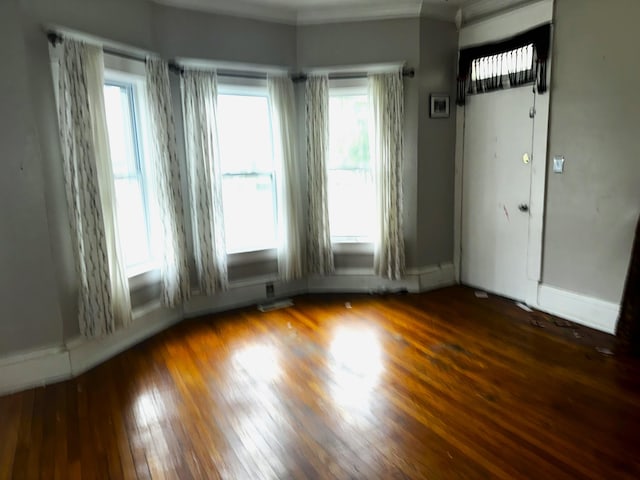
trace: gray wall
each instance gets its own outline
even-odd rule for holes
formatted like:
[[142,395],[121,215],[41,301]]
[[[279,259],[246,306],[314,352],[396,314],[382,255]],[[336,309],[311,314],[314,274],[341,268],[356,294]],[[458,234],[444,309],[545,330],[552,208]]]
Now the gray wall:
[[[454,165],[456,134],[455,86],[458,33],[454,24],[430,19],[422,18],[420,28],[420,67],[417,82],[419,86],[419,111],[417,224],[418,248],[416,255],[416,263],[420,266],[428,266],[453,261],[454,184]],[[445,93],[450,95],[450,117],[446,119],[430,119],[429,114],[429,99],[431,93]]]
[[629,259],[633,232],[640,209],[640,112],[638,44],[637,22],[640,17],[640,3],[636,0],[620,0],[605,2],[598,0],[556,0],[555,38],[551,86],[550,155],[565,155],[566,169],[563,175],[548,173],[543,272],[543,283],[614,302],[620,300]]
[[295,65],[296,55],[295,51],[296,31],[295,26],[260,21],[174,8],[153,4],[153,25],[156,50],[167,58],[178,57],[186,57],[200,59],[209,59],[291,67]]
[[23,38],[18,0],[4,0],[0,5],[0,57],[7,67],[0,76],[0,157],[2,164],[0,185],[0,353],[56,344],[62,341],[62,321],[55,287],[56,277],[53,264],[44,190],[43,162],[38,134],[31,105],[27,61],[28,55]]
[[[420,19],[414,18],[393,20],[302,26],[298,27],[297,46],[298,65],[302,69],[313,67],[325,67],[406,61],[409,66],[418,68],[420,60]],[[404,224],[407,267],[416,267],[417,235],[417,193],[418,97],[419,93],[418,84],[415,79],[405,79],[405,156],[404,179]],[[336,267],[372,267],[372,260],[370,256],[362,256],[346,259],[336,254]]]

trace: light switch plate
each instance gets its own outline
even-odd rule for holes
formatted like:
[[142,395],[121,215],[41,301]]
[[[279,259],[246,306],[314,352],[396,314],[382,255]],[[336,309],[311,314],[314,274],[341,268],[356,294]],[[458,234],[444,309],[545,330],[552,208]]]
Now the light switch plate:
[[553,172],[556,173],[563,173],[564,169],[564,164],[565,158],[561,156],[555,156],[553,159]]

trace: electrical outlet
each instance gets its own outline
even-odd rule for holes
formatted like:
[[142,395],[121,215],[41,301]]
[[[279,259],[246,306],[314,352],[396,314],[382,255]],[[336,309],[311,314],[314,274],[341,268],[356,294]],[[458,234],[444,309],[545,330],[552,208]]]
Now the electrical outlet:
[[275,293],[274,292],[274,287],[273,283],[267,283],[266,286],[266,296],[269,297],[274,297]]

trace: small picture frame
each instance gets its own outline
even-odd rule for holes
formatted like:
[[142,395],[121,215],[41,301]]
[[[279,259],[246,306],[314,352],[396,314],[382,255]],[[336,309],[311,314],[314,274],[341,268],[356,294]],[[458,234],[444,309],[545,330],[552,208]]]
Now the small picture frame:
[[450,114],[450,96],[447,94],[430,94],[430,118],[449,118]]

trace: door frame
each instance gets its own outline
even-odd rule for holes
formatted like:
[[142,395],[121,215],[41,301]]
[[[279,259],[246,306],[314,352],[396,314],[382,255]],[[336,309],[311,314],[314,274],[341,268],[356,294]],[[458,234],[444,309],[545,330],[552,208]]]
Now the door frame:
[[[542,270],[544,217],[545,211],[545,191],[546,187],[550,98],[550,89],[544,94],[535,94],[535,103],[534,138],[531,165],[531,197],[529,203],[529,230],[527,250],[527,291],[525,300],[528,305],[538,306],[538,294]],[[509,37],[546,23],[553,22],[554,0],[542,0],[492,17],[462,28],[459,34],[459,44],[460,48],[494,41]],[[454,269],[457,283],[461,281],[462,252],[461,248],[463,179],[464,157],[465,106],[458,106],[456,113],[456,132],[454,218]],[[547,85],[550,85],[551,59],[549,60]],[[472,95],[467,101],[473,101]]]

